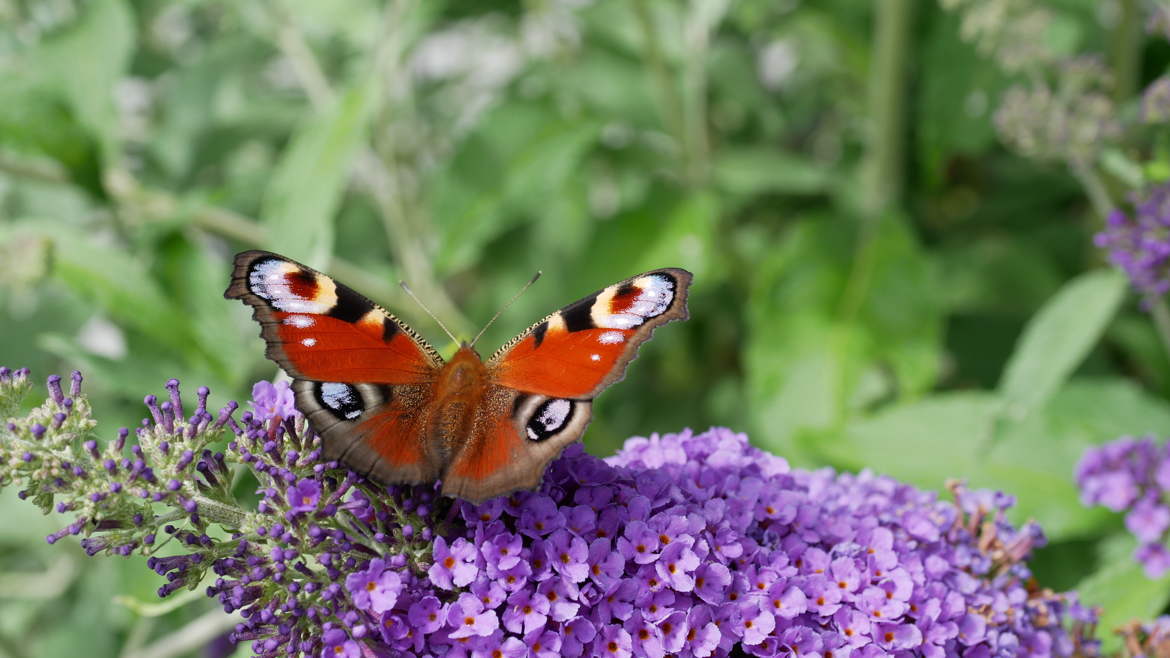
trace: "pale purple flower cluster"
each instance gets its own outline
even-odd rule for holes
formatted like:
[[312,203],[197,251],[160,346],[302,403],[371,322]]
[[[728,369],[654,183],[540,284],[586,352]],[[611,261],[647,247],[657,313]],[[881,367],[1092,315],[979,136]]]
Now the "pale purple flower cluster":
[[542,488],[477,505],[457,503],[462,525],[450,525],[435,538],[432,561],[424,578],[394,577],[381,560],[372,560],[346,577],[345,594],[363,617],[357,634],[340,629],[326,637],[328,655],[356,655],[361,641],[377,656],[727,656],[739,651],[758,656],[1096,656],[1097,646],[1083,635],[1094,616],[1066,596],[1027,588],[1029,573],[1022,561],[1043,539],[1034,525],[1014,529],[1002,519],[1011,497],[957,490],[959,506],[879,475],[791,470],[784,460],[752,448],[743,434],[714,430],[630,439],[621,453],[603,462],[574,446],[547,471]]
[[1116,512],[1126,512],[1125,522],[1128,529],[1140,541],[1134,557],[1143,565],[1148,576],[1155,579],[1170,569],[1170,552],[1166,546],[1170,524],[1170,507],[1167,503],[1167,495],[1170,491],[1170,445],[1150,437],[1123,437],[1109,443],[1087,451],[1077,467],[1077,480],[1081,490],[1082,502],[1086,505],[1100,505]]
[[1119,209],[1115,209],[1107,216],[1105,228],[1094,237],[1095,245],[1107,251],[1110,262],[1125,272],[1136,289],[1146,297],[1160,297],[1170,290],[1170,184],[1163,184],[1150,189],[1144,197],[1134,199],[1132,216]]
[[261,418],[268,419],[275,417],[280,418],[292,418],[298,415],[295,405],[295,398],[289,382],[285,381],[271,382],[262,379],[253,385],[250,405],[254,415]]

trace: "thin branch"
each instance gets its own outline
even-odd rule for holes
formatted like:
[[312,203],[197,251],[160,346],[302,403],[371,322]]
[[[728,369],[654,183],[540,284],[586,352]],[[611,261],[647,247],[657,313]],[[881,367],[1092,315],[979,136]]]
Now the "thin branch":
[[[196,228],[258,248],[264,248],[267,244],[266,228],[258,221],[231,210],[208,204],[193,204],[185,202],[163,191],[146,188],[125,170],[114,170],[107,178],[107,187],[119,202],[130,206],[150,220],[166,219],[185,212]],[[345,259],[334,257],[329,269],[338,279],[380,303],[401,308],[408,300],[394,284]]]
[[1116,207],[1109,192],[1104,183],[1091,165],[1080,159],[1070,158],[1068,165],[1075,178],[1081,183],[1096,213],[1103,219]]
[[32,161],[19,158],[12,154],[0,152],[0,173],[7,174],[16,178],[56,184],[69,182],[68,172],[54,162],[45,160]]
[[873,244],[883,215],[900,204],[903,184],[907,70],[915,0],[887,0],[874,4],[874,36],[868,103],[870,122],[862,173],[861,209],[863,214],[857,246],[850,273],[841,297],[839,316],[850,323],[860,310],[868,294],[876,261]]
[[319,111],[332,104],[336,97],[323,70],[318,63],[301,31],[290,14],[281,5],[277,10],[279,14],[277,38],[277,43],[282,53],[287,57],[298,80],[314,108]]
[[687,48],[683,80],[686,103],[683,109],[683,119],[688,146],[689,177],[692,183],[700,184],[707,179],[709,167],[710,151],[707,123],[707,68],[711,35],[722,20],[726,6],[714,10],[715,5],[701,2],[692,2],[685,37]]

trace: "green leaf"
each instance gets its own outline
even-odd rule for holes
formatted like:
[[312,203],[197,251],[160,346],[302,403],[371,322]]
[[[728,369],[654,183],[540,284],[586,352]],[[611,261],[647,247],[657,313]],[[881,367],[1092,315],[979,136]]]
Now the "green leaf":
[[1102,640],[1104,655],[1110,655],[1120,648],[1120,640],[1113,631],[1132,620],[1148,621],[1163,611],[1170,600],[1170,574],[1154,579],[1148,578],[1140,564],[1132,558],[1137,542],[1127,535],[1118,535],[1103,543],[1099,569],[1085,578],[1075,588],[1083,605],[1101,607],[1102,613],[1098,626],[1104,632],[1098,633]]
[[121,0],[96,0],[84,5],[85,9],[78,21],[45,43],[30,59],[63,91],[79,120],[99,138],[107,157],[114,153],[118,127],[118,119],[113,96],[116,83],[125,75],[135,44],[134,18],[128,6]]
[[[940,367],[943,335],[942,296],[933,264],[917,239],[905,218],[894,212],[880,218],[857,258],[843,296],[845,305],[856,303],[859,311],[857,319],[872,337],[873,357],[894,371],[898,393],[913,396],[928,391],[935,385]],[[863,297],[855,302],[852,296],[858,294]]]
[[806,157],[776,149],[751,146],[723,148],[716,158],[713,167],[713,174],[718,186],[735,195],[751,196],[768,193],[791,194],[813,194],[825,192],[832,180],[832,171]]
[[129,252],[99,243],[80,233],[60,227],[43,235],[53,243],[52,274],[79,296],[103,309],[106,314],[121,325],[132,328],[183,355],[192,355],[189,321],[170,300],[144,266]]
[[1018,498],[1011,517],[1018,522],[1036,518],[1053,541],[1084,536],[1116,520],[1116,515],[1101,509],[1082,507],[1074,478],[1077,463],[1088,448],[1124,433],[1159,432],[1170,426],[1170,406],[1123,379],[1079,380],[1072,381],[1026,420],[1010,425],[996,442],[989,441],[988,424],[1000,408],[997,396],[989,392],[960,392],[936,394],[911,404],[897,405],[847,425],[839,435],[822,436],[804,446],[831,463],[852,470],[868,468],[924,488],[940,489],[948,478],[964,478],[972,487],[1002,490]]
[[818,452],[838,466],[852,470],[868,468],[923,488],[941,489],[947,478],[971,478],[979,472],[981,458],[981,441],[985,434],[987,419],[998,406],[994,394],[973,391],[936,394],[913,403],[895,406],[849,424],[840,437],[820,442]]
[[998,388],[1007,418],[1020,420],[1047,401],[1068,378],[1096,343],[1115,314],[1126,289],[1125,276],[1111,269],[1093,271],[1080,275],[1068,283],[1032,317],[1020,338],[1006,367]]
[[334,216],[340,204],[354,160],[365,137],[368,124],[377,104],[380,88],[378,76],[372,74],[350,89],[327,110],[311,117],[299,127],[286,148],[265,192],[261,210],[261,220],[267,229],[271,249],[292,258],[313,263],[322,263],[332,252],[334,237]]

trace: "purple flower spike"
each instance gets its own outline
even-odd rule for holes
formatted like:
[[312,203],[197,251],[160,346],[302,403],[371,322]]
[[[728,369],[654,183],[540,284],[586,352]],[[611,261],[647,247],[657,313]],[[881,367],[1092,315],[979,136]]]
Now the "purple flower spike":
[[51,397],[59,406],[64,402],[64,395],[61,386],[61,377],[55,374],[49,376],[47,379],[47,387]]
[[1111,262],[1126,273],[1135,289],[1148,299],[1161,297],[1170,291],[1170,184],[1162,184],[1152,188],[1143,196],[1132,198],[1134,208],[1131,216],[1122,210],[1113,210],[1107,218],[1105,228],[1094,237],[1095,244],[1106,251]]

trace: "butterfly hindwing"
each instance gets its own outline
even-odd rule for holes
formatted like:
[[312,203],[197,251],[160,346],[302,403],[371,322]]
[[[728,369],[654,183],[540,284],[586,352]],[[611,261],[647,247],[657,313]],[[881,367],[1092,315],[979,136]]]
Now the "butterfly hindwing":
[[501,348],[488,362],[494,383],[523,392],[570,399],[590,399],[623,376],[626,366],[636,355],[638,346],[649,338],[655,328],[669,321],[687,318],[686,297],[692,276],[687,270],[668,268],[647,272],[610,286],[569,305],[550,315]]
[[318,381],[405,384],[427,381],[443,363],[434,349],[402,322],[363,296],[323,274],[290,259],[265,251],[247,251],[237,255],[232,280],[224,297],[240,299],[254,308],[254,316],[261,326],[261,333],[267,344],[267,355],[293,377]]
[[444,462],[443,456],[437,453],[437,447],[423,441],[422,413],[429,401],[433,388],[425,385],[384,385],[296,380],[293,385],[297,407],[304,413],[314,429],[323,439],[323,458],[343,462],[352,470],[385,484],[431,482],[440,476]]
[[520,489],[531,489],[538,486],[546,468],[567,446],[580,438],[591,417],[591,402],[586,400],[571,400],[524,393],[495,385],[488,392],[488,399],[502,400],[503,412],[491,403],[482,406],[471,436],[454,456],[443,475],[443,494],[477,502]]

